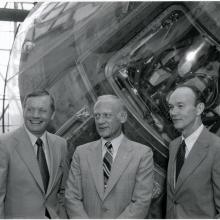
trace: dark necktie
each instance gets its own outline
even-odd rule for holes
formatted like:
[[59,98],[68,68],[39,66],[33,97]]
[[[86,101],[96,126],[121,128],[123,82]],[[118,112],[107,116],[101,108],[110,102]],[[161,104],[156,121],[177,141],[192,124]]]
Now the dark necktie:
[[45,154],[43,148],[43,143],[41,139],[39,137],[36,142],[37,147],[38,145],[37,154],[37,159],[38,161],[41,174],[43,183],[44,185],[45,193],[47,190],[47,189],[49,181],[49,172],[46,160]]
[[186,145],[184,140],[183,140],[179,147],[176,158],[176,182],[179,175],[181,169],[183,165],[185,158],[185,149]]
[[111,142],[107,142],[105,143],[106,151],[106,152],[103,159],[103,166],[104,182],[104,190],[107,186],[107,183],[109,178],[112,164],[113,160],[113,151],[112,153],[113,148]]

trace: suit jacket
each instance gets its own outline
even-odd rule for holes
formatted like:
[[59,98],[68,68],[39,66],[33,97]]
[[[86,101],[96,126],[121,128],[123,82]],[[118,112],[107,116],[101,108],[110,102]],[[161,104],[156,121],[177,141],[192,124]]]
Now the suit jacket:
[[152,152],[150,148],[135,142],[131,141],[124,137],[120,146],[113,164],[107,188],[104,192],[101,139],[100,140],[86,144],[77,148],[73,156],[66,188],[66,206],[67,212],[70,218],[144,218],[148,212],[148,210],[151,200],[153,185],[153,163]]
[[174,188],[174,176],[177,151],[181,141],[180,137],[170,143],[170,155],[168,167],[167,182],[167,209],[166,218],[216,218],[220,212],[220,138],[210,132],[205,127],[193,147],[184,163]]
[[5,135],[0,138],[0,218],[45,218],[45,209],[46,207],[52,219],[53,218],[58,218],[58,216],[62,211],[62,207],[58,204],[64,202],[62,198],[62,192],[64,195],[64,190],[60,186],[63,174],[63,169],[65,168],[66,146],[66,142],[64,139],[52,134],[48,132],[47,137],[50,159],[50,178],[48,188],[46,194],[45,193],[40,171],[39,169],[38,162],[28,135],[23,126],[12,133]]

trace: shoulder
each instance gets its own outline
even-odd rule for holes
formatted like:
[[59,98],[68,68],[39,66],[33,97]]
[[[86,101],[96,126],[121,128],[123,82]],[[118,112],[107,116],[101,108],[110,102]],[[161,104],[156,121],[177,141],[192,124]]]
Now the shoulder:
[[201,138],[207,139],[206,140],[207,142],[204,141],[208,147],[209,151],[208,152],[210,153],[207,153],[211,156],[213,164],[215,164],[215,165],[219,171],[219,165],[220,159],[219,161],[220,155],[220,137],[206,129],[205,136]]
[[130,140],[126,136],[124,141],[127,142],[124,144],[128,144],[129,147],[132,148],[133,152],[136,152],[136,154],[145,155],[146,153],[149,154],[153,154],[152,151],[152,149],[150,147],[138,142]]
[[47,132],[47,133],[50,139],[51,137],[52,140],[56,140],[57,142],[66,143],[66,140],[63,138],[55,134],[53,134],[49,132]]
[[48,137],[52,142],[54,145],[54,149],[59,150],[62,155],[66,155],[67,151],[67,143],[65,139],[55,134],[54,134],[47,132]]
[[171,150],[177,147],[175,146],[179,146],[181,142],[181,136],[180,136],[176,138],[169,143],[169,151],[173,151]]
[[12,131],[8,133],[2,134],[0,136],[0,145],[1,155],[4,152],[9,152],[7,153],[14,151],[15,148],[19,142],[25,138],[25,134],[21,127],[17,129]]
[[209,136],[210,139],[208,139],[212,142],[215,142],[219,144],[220,144],[220,137],[213,133],[208,130],[207,131],[207,132]]
[[19,128],[15,130],[8,133],[1,134],[0,137],[0,143],[9,143],[13,142],[15,138],[25,137],[24,136],[24,132],[22,128]]
[[84,153],[91,150],[100,143],[101,143],[100,140],[96,140],[96,141],[89,142],[82,145],[78,145],[80,146],[76,147],[76,151],[79,153]]
[[8,133],[6,134],[1,134],[0,137],[0,143],[5,142],[7,142],[11,140],[12,138],[13,140],[13,134],[12,133]]
[[206,129],[207,130],[205,136],[206,136],[210,146],[211,146],[218,149],[220,152],[220,137]]

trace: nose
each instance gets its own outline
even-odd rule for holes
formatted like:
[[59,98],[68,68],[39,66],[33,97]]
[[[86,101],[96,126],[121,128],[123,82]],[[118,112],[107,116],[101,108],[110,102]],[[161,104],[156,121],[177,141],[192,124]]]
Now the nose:
[[105,121],[102,116],[101,118],[100,116],[100,118],[96,120],[98,124],[103,124]]
[[97,124],[101,124],[105,123],[105,117],[102,115],[99,116],[99,117],[95,119]]
[[39,118],[40,117],[39,112],[38,110],[34,110],[32,113],[32,116],[35,118]]
[[173,116],[178,114],[178,108],[176,107],[172,107],[174,108],[170,109],[170,115]]

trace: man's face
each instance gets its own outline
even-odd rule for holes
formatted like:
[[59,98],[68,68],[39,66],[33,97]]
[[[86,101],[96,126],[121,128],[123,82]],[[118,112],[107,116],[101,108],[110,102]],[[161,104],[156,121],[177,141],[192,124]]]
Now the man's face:
[[175,128],[181,131],[188,131],[190,132],[195,126],[196,125],[201,112],[199,110],[197,106],[195,106],[195,95],[191,89],[189,88],[183,87],[177,89],[170,95],[169,100],[169,106],[170,110],[169,111]]
[[45,131],[47,126],[54,116],[54,114],[51,109],[50,102],[50,97],[45,95],[46,96],[33,97],[29,97],[26,101],[24,108],[24,114],[23,112],[24,118],[24,122],[27,129],[33,134],[38,137],[42,135]]
[[104,138],[109,141],[115,138],[120,135],[122,126],[122,121],[123,119],[121,117],[120,108],[118,107],[116,102],[110,101],[100,101],[95,105],[94,110],[95,120],[96,128],[100,136]]

